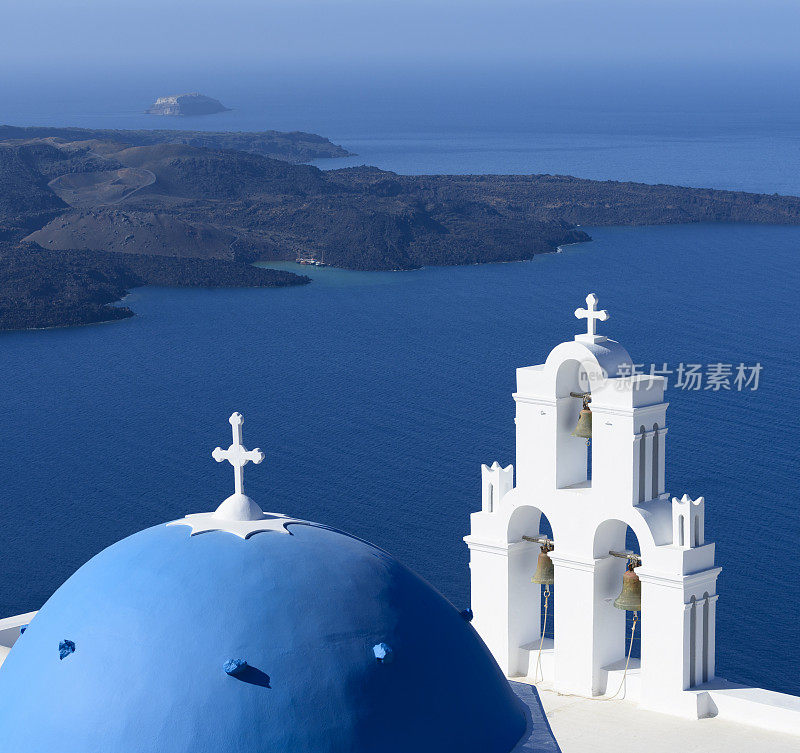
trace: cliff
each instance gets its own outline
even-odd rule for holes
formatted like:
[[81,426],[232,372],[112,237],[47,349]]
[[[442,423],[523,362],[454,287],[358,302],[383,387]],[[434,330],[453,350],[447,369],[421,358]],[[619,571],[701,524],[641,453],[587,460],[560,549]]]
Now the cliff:
[[132,254],[78,251],[54,252],[44,250],[34,245],[0,243],[0,330],[24,329],[79,325],[123,319],[134,315],[128,307],[110,305],[126,296],[129,289],[148,284],[173,287],[278,287],[307,284],[310,278],[284,271],[259,268],[250,265],[215,259],[182,259]]
[[[226,284],[234,278],[245,284],[278,284],[278,278],[256,278],[248,264],[256,260],[293,259],[300,254],[324,257],[327,264],[358,270],[414,269],[423,266],[523,260],[556,249],[559,245],[591,240],[579,226],[703,222],[738,222],[800,224],[800,198],[544,175],[403,176],[371,167],[329,171],[282,161],[248,151],[202,147],[172,142],[133,145],[107,138],[107,132],[84,131],[71,141],[54,135],[0,141],[0,236],[11,249],[3,263],[16,265],[17,275],[0,280],[0,295],[7,303],[0,319],[23,327],[8,300],[37,299],[30,321],[76,319],[73,309],[59,315],[56,304],[64,299],[55,272],[43,277],[51,287],[38,287],[37,278],[18,274],[28,260],[38,270],[62,258],[70,261],[63,273],[73,281],[70,296],[80,288],[100,297],[99,309],[86,309],[82,316],[120,316],[118,308],[109,312],[106,299],[129,286],[131,277],[144,282],[156,280],[154,269],[174,284],[189,284],[199,276],[208,284]],[[102,285],[78,269],[94,269]],[[222,134],[222,138],[244,138],[249,134]],[[280,284],[298,283],[282,277]]]

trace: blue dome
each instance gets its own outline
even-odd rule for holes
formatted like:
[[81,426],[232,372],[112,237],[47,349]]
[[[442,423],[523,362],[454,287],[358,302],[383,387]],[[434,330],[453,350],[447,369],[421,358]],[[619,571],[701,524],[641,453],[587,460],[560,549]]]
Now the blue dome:
[[192,536],[187,526],[155,526],[107,548],[75,573],[46,603],[0,667],[0,734],[2,750],[30,753],[140,753],[256,753],[508,753],[525,731],[526,718],[507,681],[478,635],[446,599],[385,552],[346,534],[317,526],[293,524],[290,533],[264,532],[247,539],[219,530]]

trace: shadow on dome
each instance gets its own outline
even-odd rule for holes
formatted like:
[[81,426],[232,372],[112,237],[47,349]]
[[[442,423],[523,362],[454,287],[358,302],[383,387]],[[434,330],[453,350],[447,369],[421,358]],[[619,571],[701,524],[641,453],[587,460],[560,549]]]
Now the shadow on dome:
[[234,675],[234,679],[239,681],[269,689],[271,688],[269,675],[258,669],[249,665],[248,665]]

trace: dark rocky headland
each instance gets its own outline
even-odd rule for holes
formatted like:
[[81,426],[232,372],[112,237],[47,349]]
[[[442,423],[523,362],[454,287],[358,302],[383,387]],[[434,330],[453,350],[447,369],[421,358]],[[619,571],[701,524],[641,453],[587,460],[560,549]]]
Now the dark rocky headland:
[[252,262],[313,256],[338,267],[367,270],[411,269],[423,266],[523,260],[565,244],[591,240],[579,226],[716,222],[800,224],[800,198],[544,175],[403,176],[371,167],[324,171],[299,162],[347,152],[322,137],[306,134],[59,129],[0,127],[0,329],[76,324],[130,316],[128,310],[107,305],[135,285],[303,285],[305,277],[251,267]]
[[309,277],[278,270],[264,269],[220,259],[198,259],[82,251],[47,251],[34,246],[0,242],[0,330],[33,329],[88,324],[127,318],[134,315],[129,308],[112,304],[123,298],[130,289],[147,284],[174,287],[278,287],[310,283]]
[[322,136],[303,132],[262,131],[254,132],[233,131],[227,132],[156,129],[131,130],[127,129],[91,129],[72,127],[25,127],[0,125],[0,142],[51,141],[57,144],[76,144],[80,142],[100,153],[126,145],[131,146],[142,146],[171,143],[202,148],[243,151],[296,163],[308,162],[317,159],[349,156],[350,152]]

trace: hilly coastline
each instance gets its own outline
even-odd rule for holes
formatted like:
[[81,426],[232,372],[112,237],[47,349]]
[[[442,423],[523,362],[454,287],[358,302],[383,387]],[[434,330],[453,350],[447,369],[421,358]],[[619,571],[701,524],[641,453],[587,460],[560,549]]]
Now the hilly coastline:
[[256,132],[230,131],[226,132],[161,129],[132,130],[124,129],[91,129],[71,127],[25,127],[0,125],[0,141],[14,141],[47,140],[59,144],[86,142],[85,146],[92,147],[97,152],[112,151],[122,145],[139,146],[158,144],[181,144],[201,148],[232,150],[248,152],[296,163],[308,162],[317,159],[349,156],[351,152],[323,137],[316,134],[301,132],[262,131]]
[[317,147],[335,157],[342,148],[310,134],[261,134],[25,128],[0,127],[0,329],[86,323],[129,316],[131,311],[110,305],[134,285],[283,285],[308,283],[306,277],[252,267],[253,261],[292,260],[300,255],[317,257],[342,268],[366,270],[414,269],[423,266],[522,260],[555,249],[560,245],[591,240],[579,226],[708,222],[800,224],[800,198],[548,175],[401,175],[371,167],[324,171],[303,163]]

